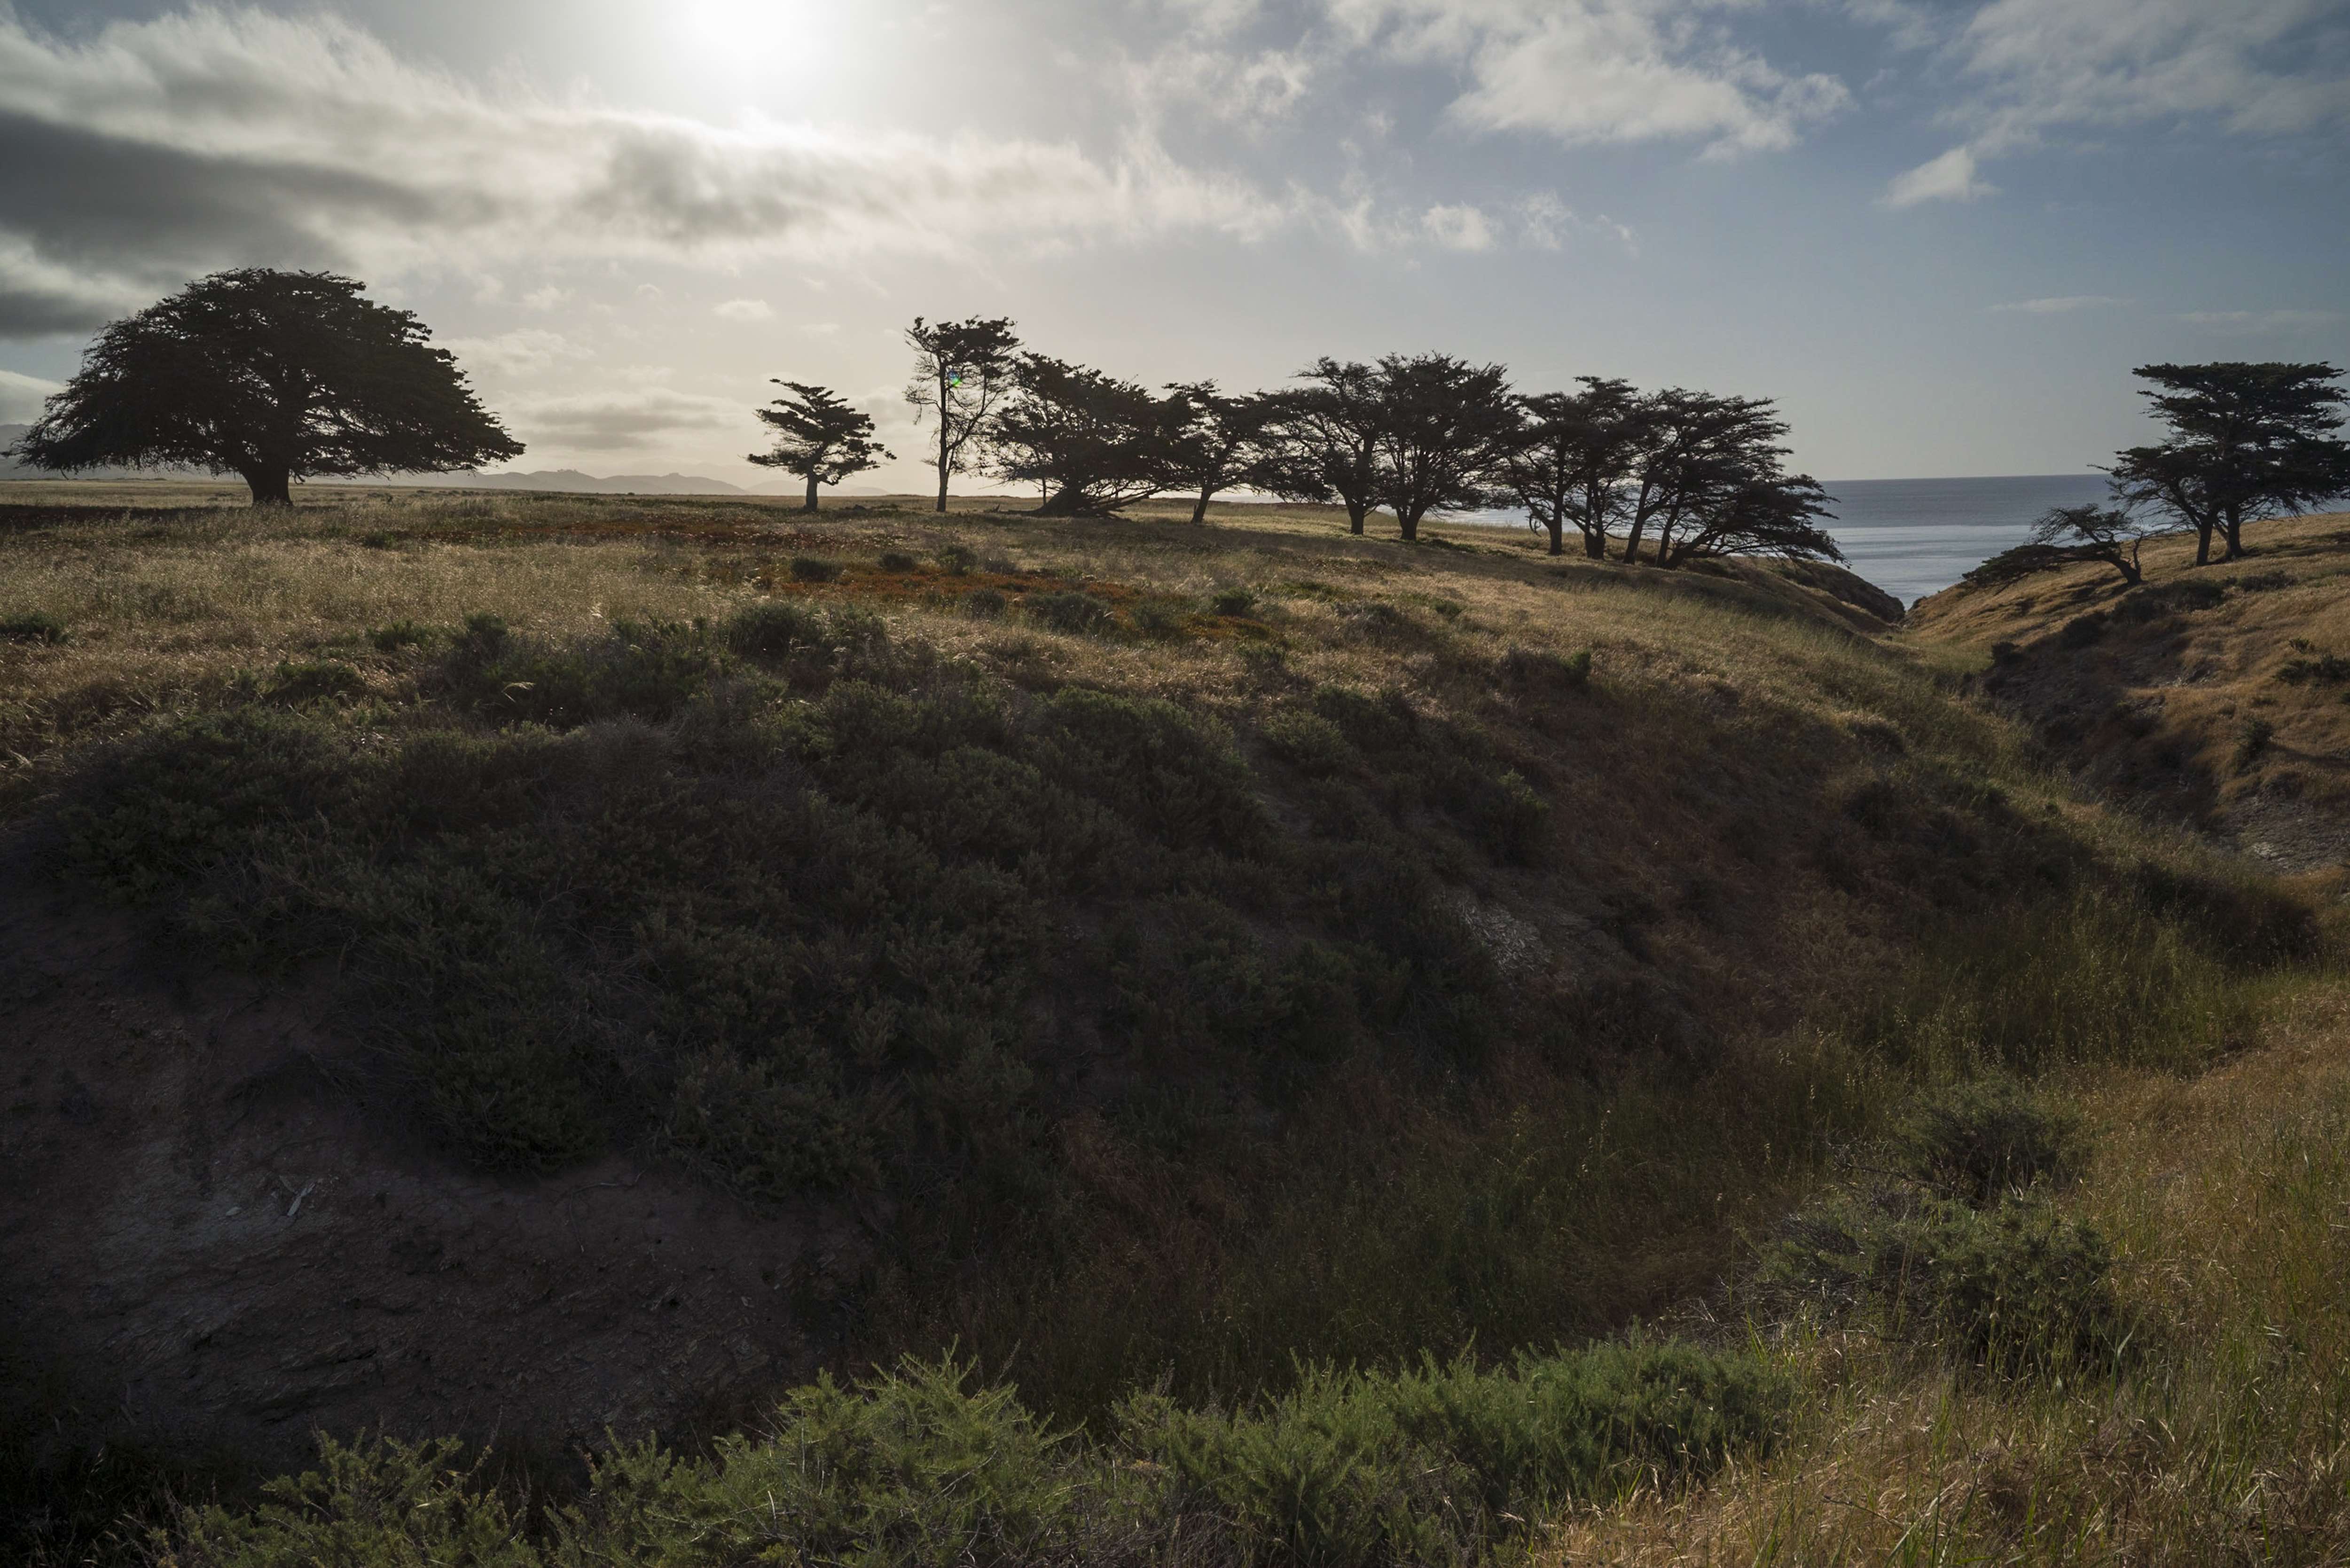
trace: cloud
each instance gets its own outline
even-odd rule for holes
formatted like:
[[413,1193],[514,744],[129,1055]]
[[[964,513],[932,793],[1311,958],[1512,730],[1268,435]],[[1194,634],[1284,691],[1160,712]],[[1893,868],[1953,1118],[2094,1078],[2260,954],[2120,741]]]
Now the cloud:
[[2118,126],[2209,116],[2228,130],[2258,135],[2311,131],[2350,117],[2350,75],[2342,74],[2345,29],[2341,0],[1993,0],[1977,10],[1952,44],[1966,75],[1979,84],[1979,96],[1960,114],[1978,128],[1973,142],[1987,153],[2030,143],[2058,126]]
[[1621,244],[1628,254],[1638,255],[1636,238],[1631,228],[1603,214],[1586,220],[1565,205],[1555,192],[1543,192],[1525,197],[1515,205],[1516,226],[1523,243],[1532,248],[1553,251],[1561,249],[1572,233],[1582,232],[1612,237]]
[[2039,298],[1995,305],[1989,307],[1991,312],[2033,315],[2064,314],[2085,309],[2116,306],[2126,302],[2112,296],[2074,296]]
[[54,38],[0,8],[0,336],[84,329],[213,266],[250,263],[381,270],[647,256],[730,265],[755,255],[828,259],[879,253],[965,255],[990,243],[1069,246],[1205,230],[1253,238],[1283,222],[1283,209],[1239,179],[1191,170],[1143,138],[1098,158],[1068,142],[839,133],[764,121],[737,128],[473,85],[401,59],[365,31],[328,16],[289,19],[252,9],[197,10],[145,22],[114,22],[81,42]]
[[1942,200],[1972,201],[1996,192],[1997,188],[1979,179],[1976,157],[1970,149],[1961,145],[1897,177],[1890,182],[1883,199],[1887,206],[1904,208],[1926,202]]
[[50,395],[62,389],[62,384],[0,369],[0,424],[30,422],[38,417],[43,401]]
[[517,328],[489,338],[446,338],[438,345],[456,355],[462,369],[504,376],[528,375],[564,364],[592,358],[594,351],[556,332],[540,328]]
[[1451,65],[1466,72],[1470,86],[1450,105],[1449,117],[1471,130],[1535,132],[1569,144],[1668,140],[1700,140],[1713,154],[1783,149],[1794,145],[1804,126],[1835,114],[1851,100],[1841,80],[1825,74],[1787,75],[1734,40],[1708,13],[1739,8],[1690,0],[1327,0],[1333,24],[1357,47],[1377,47],[1397,60]]
[[1471,204],[1440,204],[1430,208],[1422,214],[1421,230],[1435,243],[1448,249],[1477,253],[1492,248],[1493,242],[1492,228],[1482,211]]
[[712,313],[720,317],[739,322],[755,322],[772,320],[775,315],[773,307],[764,299],[739,298],[725,301],[712,307]]
[[657,388],[640,389],[520,400],[512,406],[510,423],[532,448],[546,447],[560,451],[606,452],[643,450],[660,444],[660,438],[673,431],[748,428],[752,415],[746,408],[732,400]]
[[2195,326],[2232,332],[2259,333],[2312,329],[2333,326],[2345,320],[2344,313],[2335,309],[2288,309],[2203,311],[2182,313],[2178,319]]

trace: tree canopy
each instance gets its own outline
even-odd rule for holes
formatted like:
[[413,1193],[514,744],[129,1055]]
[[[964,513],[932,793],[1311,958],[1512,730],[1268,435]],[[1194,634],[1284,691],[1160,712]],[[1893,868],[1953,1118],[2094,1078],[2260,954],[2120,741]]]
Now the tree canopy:
[[2344,392],[2333,385],[2344,373],[2328,363],[2217,362],[2198,365],[2148,364],[2132,372],[2153,386],[2142,390],[2168,431],[2164,441],[2122,450],[2110,470],[2116,493],[2129,506],[2149,506],[2197,532],[2197,566],[2209,565],[2214,536],[2224,541],[2225,560],[2241,557],[2243,526],[2350,493],[2350,446],[2332,434],[2343,424]]
[[1618,379],[1578,378],[1582,391],[1534,394],[1519,400],[1524,423],[1519,439],[1502,460],[1501,484],[1527,511],[1529,523],[1548,532],[1550,554],[1564,554],[1565,530],[1571,526],[1580,534],[1586,556],[1604,559],[1609,530],[1624,509],[1627,488],[1638,465],[1645,419],[1642,402],[1630,384]]
[[895,456],[875,439],[873,419],[824,387],[776,379],[772,381],[791,394],[756,411],[759,418],[777,432],[772,452],[750,454],[747,461],[756,465],[778,468],[806,479],[806,511],[818,510],[819,484],[837,484],[852,474],[870,470]]
[[1270,493],[1288,500],[1344,504],[1352,534],[1363,535],[1368,512],[1380,502],[1379,456],[1386,410],[1378,371],[1369,365],[1324,357],[1296,375],[1305,387],[1275,393],[1265,431],[1260,484]]
[[993,420],[1015,389],[1019,342],[1009,319],[979,317],[928,324],[919,316],[904,336],[916,353],[915,369],[903,396],[918,418],[933,417],[938,427],[934,467],[938,476],[937,512],[945,513],[951,476],[970,468],[984,448]]
[[1415,541],[1420,522],[1430,512],[1474,510],[1486,504],[1494,493],[1499,468],[1516,443],[1520,428],[1517,409],[1501,365],[1472,366],[1452,356],[1434,353],[1408,357],[1388,355],[1379,361],[1374,382],[1380,408],[1377,472],[1379,498],[1396,516],[1402,539]]
[[1178,437],[1193,415],[1191,400],[1180,393],[1160,397],[1139,384],[1033,351],[1020,356],[1013,375],[1014,390],[992,421],[987,436],[992,472],[1009,482],[1038,484],[1044,492],[1039,513],[1097,517],[1177,486],[1185,472],[1179,460]]
[[306,477],[456,470],[520,455],[525,449],[483,408],[448,351],[430,347],[429,331],[414,314],[368,301],[362,283],[332,274],[245,268],[217,273],[101,331],[67,387],[54,396],[15,451],[28,464],[67,472],[101,466],[189,465],[244,478],[255,504],[290,504],[290,483]]

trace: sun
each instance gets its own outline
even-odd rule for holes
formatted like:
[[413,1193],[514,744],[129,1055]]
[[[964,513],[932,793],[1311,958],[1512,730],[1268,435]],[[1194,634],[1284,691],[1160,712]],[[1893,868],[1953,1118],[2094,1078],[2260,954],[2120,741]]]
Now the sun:
[[785,59],[803,59],[833,52],[839,41],[842,16],[851,7],[827,0],[684,0],[675,10],[689,44],[714,61],[748,67]]

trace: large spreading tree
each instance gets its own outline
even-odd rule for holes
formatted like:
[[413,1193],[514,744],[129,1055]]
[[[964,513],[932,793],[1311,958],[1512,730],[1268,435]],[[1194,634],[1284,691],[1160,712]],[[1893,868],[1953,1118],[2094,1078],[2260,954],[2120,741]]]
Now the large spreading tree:
[[972,467],[985,449],[993,420],[1018,385],[1019,341],[1008,318],[979,318],[928,324],[919,316],[904,336],[916,355],[915,370],[903,396],[920,419],[935,418],[938,441],[934,460],[938,476],[937,512],[946,513],[950,478]]
[[1551,555],[1564,554],[1565,530],[1575,528],[1589,558],[1604,559],[1611,526],[1626,512],[1629,489],[1640,460],[1644,404],[1632,386],[1622,379],[1583,377],[1578,391],[1534,394],[1519,400],[1523,423],[1518,439],[1504,455],[1500,467],[1501,487],[1526,509],[1530,524],[1547,532]]
[[756,411],[759,418],[776,431],[774,449],[768,452],[750,454],[748,461],[756,465],[778,468],[803,478],[806,486],[804,511],[818,511],[820,483],[836,485],[850,475],[870,470],[895,456],[875,439],[873,419],[824,387],[776,379],[773,382],[790,394]]
[[1473,510],[1486,505],[1495,493],[1502,464],[1518,441],[1521,421],[1503,366],[1474,366],[1451,355],[1433,353],[1408,357],[1389,355],[1379,361],[1378,381],[1384,414],[1378,445],[1380,500],[1395,514],[1403,540],[1416,541],[1419,524],[1428,514]]
[[1204,523],[1208,505],[1218,493],[1242,486],[1265,487],[1267,480],[1278,482],[1277,441],[1268,441],[1268,432],[1283,414],[1281,404],[1268,394],[1225,394],[1213,380],[1170,384],[1166,390],[1181,402],[1182,410],[1169,439],[1170,476],[1174,485],[1194,493],[1193,524]]
[[1014,391],[994,415],[986,435],[993,472],[1010,482],[1038,484],[1043,493],[1038,511],[1043,515],[1104,516],[1187,483],[1177,441],[1193,412],[1189,398],[1180,392],[1159,397],[1139,384],[1041,354],[1023,353],[1014,371]]
[[2219,362],[2197,365],[2156,364],[2138,368],[2133,374],[2154,384],[2143,392],[2168,430],[2166,441],[2124,450],[2110,469],[2116,494],[2128,505],[2150,507],[2197,532],[2197,566],[2209,564],[2215,535],[2224,541],[2225,560],[2241,557],[2243,525],[2306,508],[2350,492],[2350,447],[2332,433],[2343,425],[2345,396],[2334,384],[2344,373],[2328,363]]
[[1305,386],[1269,394],[1268,421],[1262,431],[1258,487],[1286,500],[1345,505],[1352,535],[1363,535],[1367,514],[1381,501],[1380,445],[1387,411],[1376,367],[1324,357],[1297,375]]
[[311,477],[459,470],[520,455],[524,450],[480,404],[449,351],[430,347],[428,329],[413,314],[366,300],[362,283],[330,274],[247,268],[217,273],[103,330],[86,351],[79,369],[14,450],[23,462],[64,472],[104,466],[192,466],[244,478],[255,504],[290,504],[292,482]]

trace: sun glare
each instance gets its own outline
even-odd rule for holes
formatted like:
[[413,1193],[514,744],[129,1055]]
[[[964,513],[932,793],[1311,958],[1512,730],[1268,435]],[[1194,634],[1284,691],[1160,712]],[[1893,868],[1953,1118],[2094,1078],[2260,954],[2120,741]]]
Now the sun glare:
[[746,68],[824,57],[837,49],[847,6],[819,0],[688,0],[677,9],[688,44],[712,65]]

